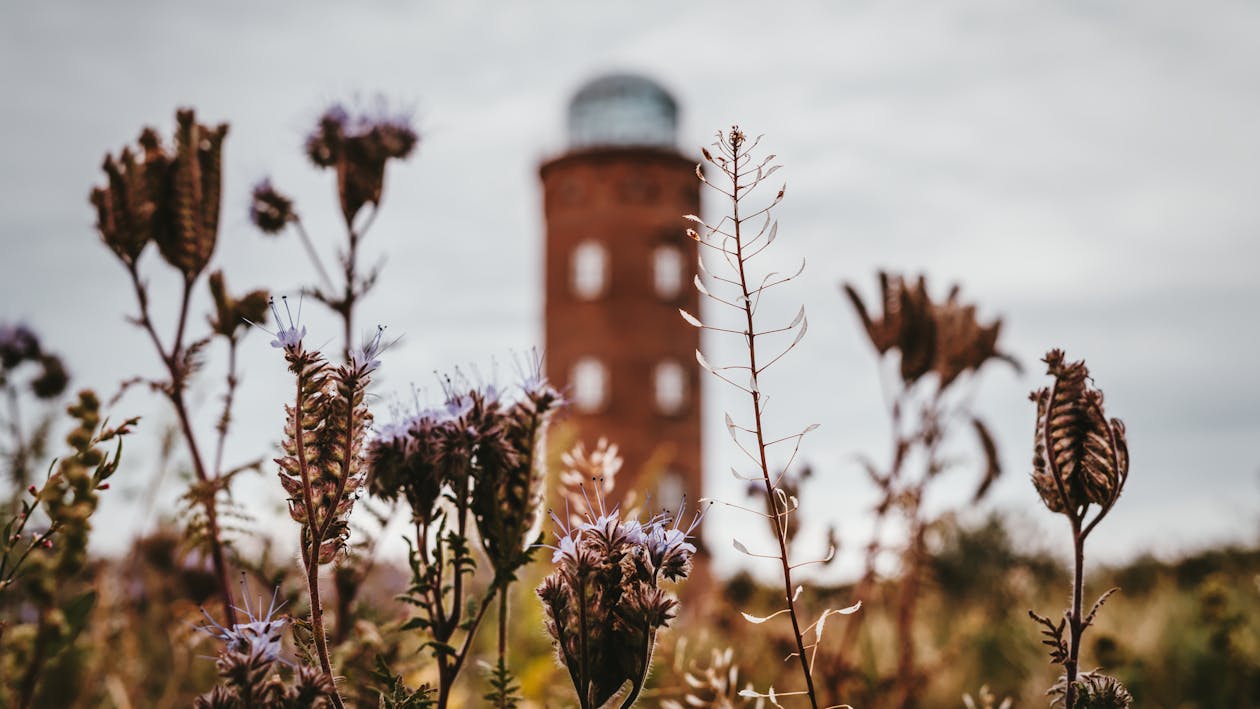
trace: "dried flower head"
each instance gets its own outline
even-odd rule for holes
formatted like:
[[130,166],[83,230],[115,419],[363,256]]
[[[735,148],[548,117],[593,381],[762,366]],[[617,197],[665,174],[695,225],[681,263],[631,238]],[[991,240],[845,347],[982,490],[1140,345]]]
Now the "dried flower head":
[[1124,424],[1118,419],[1107,419],[1103,407],[1103,394],[1091,385],[1088,369],[1083,361],[1066,362],[1062,350],[1051,350],[1043,360],[1055,381],[1052,386],[1033,392],[1030,398],[1038,405],[1032,480],[1043,502],[1053,511],[1080,518],[1089,504],[1098,505],[1105,512],[1115,503],[1127,479],[1129,464]]
[[239,330],[251,323],[262,322],[266,316],[270,301],[267,291],[259,289],[251,291],[237,298],[228,293],[222,270],[216,270],[207,278],[215,308],[214,313],[208,317],[208,322],[215,333],[231,340],[236,339]]
[[[712,709],[733,709],[744,706],[764,706],[764,699],[750,699],[740,696],[739,667],[734,662],[734,648],[728,647],[722,650],[712,649],[708,665],[702,665],[693,661],[683,677],[686,687],[686,692],[681,701],[666,700],[661,703],[662,709],[681,709],[685,707],[708,707]],[[744,689],[751,689],[751,685],[745,685]]]
[[347,224],[351,224],[356,214],[366,204],[378,205],[382,195],[386,162],[391,159],[404,159],[411,154],[420,138],[412,125],[410,115],[391,112],[379,106],[374,116],[364,112],[353,116],[342,105],[334,105],[325,112],[306,141],[306,154],[317,167],[336,168],[341,209]]
[[879,279],[883,312],[878,318],[872,316],[854,286],[846,283],[844,288],[865,328],[872,344],[881,355],[895,349],[900,353],[900,377],[909,386],[930,372],[938,375],[940,389],[948,386],[963,373],[977,370],[990,359],[1004,360],[1018,368],[1014,359],[996,349],[1001,323],[1000,318],[985,326],[977,319],[975,305],[960,303],[958,286],[953,287],[943,303],[934,303],[929,293],[924,275],[912,281],[898,275],[879,272]]
[[258,228],[266,234],[273,235],[280,233],[288,224],[296,218],[293,202],[291,198],[275,189],[269,179],[263,179],[254,186],[251,194],[250,219]]
[[52,399],[62,394],[69,382],[69,375],[60,357],[44,350],[36,333],[24,324],[0,323],[0,384],[5,384],[8,380],[8,372],[28,362],[37,365],[40,371],[38,375],[29,382],[30,390],[39,399]]
[[[568,524],[580,524],[585,517],[595,511],[587,504],[589,500],[585,486],[595,486],[597,496],[607,496],[615,489],[616,477],[623,465],[618,446],[601,437],[592,450],[588,452],[584,443],[578,442],[569,450],[561,454],[561,468],[558,478],[566,508],[569,513]],[[626,502],[628,508],[633,507],[633,500]]]
[[138,139],[139,152],[124,147],[117,158],[107,155],[102,166],[108,178],[107,186],[92,190],[90,200],[97,210],[97,228],[104,242],[130,268],[150,241],[156,243],[164,259],[191,281],[205,268],[215,247],[220,209],[222,144],[228,129],[226,124],[210,127],[198,123],[192,109],[181,109],[176,114],[177,126],[173,150],[166,150],[155,130],[147,127]]
[[39,339],[35,332],[23,323],[12,324],[6,323],[0,323],[0,367],[7,369],[12,369],[24,362],[37,360],[42,351]]
[[[1074,683],[1074,694],[1073,709],[1127,709],[1133,705],[1133,697],[1118,679],[1095,671],[1080,673]],[[1061,676],[1059,681],[1046,694],[1052,698],[1051,707],[1067,707],[1067,677]]]

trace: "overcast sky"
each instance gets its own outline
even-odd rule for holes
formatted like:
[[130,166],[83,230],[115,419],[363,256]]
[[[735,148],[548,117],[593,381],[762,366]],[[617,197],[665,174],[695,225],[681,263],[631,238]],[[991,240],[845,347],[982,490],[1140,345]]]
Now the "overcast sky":
[[[1052,345],[1087,359],[1114,415],[1126,419],[1133,464],[1127,493],[1090,546],[1113,561],[1144,551],[1168,554],[1224,540],[1255,541],[1260,517],[1260,375],[1257,370],[1260,239],[1260,5],[1242,1],[1045,2],[996,0],[951,3],[877,2],[792,3],[786,9],[727,2],[533,3],[7,3],[0,11],[0,254],[0,320],[26,319],[67,359],[78,384],[106,390],[157,363],[141,332],[123,324],[135,306],[122,268],[98,242],[86,198],[104,153],[131,142],[146,123],[169,135],[176,106],[195,106],[204,121],[228,121],[224,210],[216,263],[227,270],[231,287],[294,291],[313,276],[296,240],[265,240],[247,222],[247,190],[263,175],[295,195],[318,240],[330,245],[337,232],[330,175],[310,169],[300,152],[303,135],[329,101],[382,94],[414,112],[424,137],[416,158],[390,172],[385,206],[366,246],[369,260],[388,253],[380,286],[359,312],[406,338],[387,355],[380,390],[386,398],[455,365],[503,360],[541,340],[541,217],[537,164],[564,148],[564,107],[575,87],[608,69],[644,72],[671,89],[683,108],[679,147],[694,155],[717,129],[738,121],[780,157],[788,187],[774,263],[809,258],[806,274],[766,314],[810,311],[810,336],[763,386],[777,399],[774,423],[785,430],[820,422],[803,451],[818,471],[804,501],[807,526],[838,522],[851,549],[860,546],[872,492],[851,459],[857,452],[882,456],[888,447],[874,356],[836,285],[850,279],[872,294],[876,268],[927,272],[938,294],[958,280],[986,317],[1004,317],[1004,346],[1027,364],[1023,377],[997,366],[981,377],[976,403],[996,431],[1007,473],[990,504],[1019,514],[1031,531],[1067,532],[1039,504],[1027,479],[1033,411],[1026,392],[1044,383],[1038,358]],[[264,336],[244,342],[238,430],[229,458],[257,456],[278,438],[289,379]],[[709,492],[738,498],[720,410],[742,403],[709,386],[706,436]],[[166,410],[138,392],[118,407],[148,416],[127,457],[140,468],[125,489],[141,488]],[[154,519],[109,494],[101,548],[115,549]],[[705,525],[723,568],[738,562],[724,537],[745,519],[719,509]],[[270,468],[241,489],[263,515],[279,508],[282,494]],[[209,430],[218,396],[212,369],[194,391]],[[315,341],[339,336],[330,319],[310,306],[306,318]],[[955,498],[971,490],[972,473],[958,472]],[[179,486],[170,480],[160,495],[167,513]],[[155,268],[155,293],[175,293]],[[715,359],[735,351],[714,340]]]

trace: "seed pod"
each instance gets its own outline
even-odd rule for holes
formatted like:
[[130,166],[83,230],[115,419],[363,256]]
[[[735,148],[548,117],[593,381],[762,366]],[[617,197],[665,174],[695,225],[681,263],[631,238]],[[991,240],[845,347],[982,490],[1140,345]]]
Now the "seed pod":
[[1033,392],[1031,399],[1037,403],[1037,420],[1032,479],[1035,487],[1048,509],[1073,516],[1081,515],[1088,504],[1110,507],[1119,495],[1128,474],[1128,453],[1123,423],[1117,419],[1106,420],[1102,393],[1090,385],[1088,369],[1083,361],[1066,363],[1062,350],[1051,350],[1044,359],[1055,381],[1052,387]]

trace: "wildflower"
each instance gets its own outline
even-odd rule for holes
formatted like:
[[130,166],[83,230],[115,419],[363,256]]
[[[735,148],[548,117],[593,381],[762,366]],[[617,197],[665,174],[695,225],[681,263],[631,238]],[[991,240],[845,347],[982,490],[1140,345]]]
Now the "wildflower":
[[570,526],[553,513],[557,539],[552,558],[556,568],[535,591],[544,605],[547,629],[554,642],[559,660],[569,670],[582,706],[602,706],[628,681],[631,685],[624,706],[630,705],[641,690],[650,666],[657,633],[674,618],[678,600],[659,584],[661,577],[678,582],[687,576],[695,546],[685,540],[699,520],[699,514],[686,532],[677,526],[678,520],[661,514],[644,524],[634,520],[622,521],[618,509],[606,510],[599,495],[599,515],[588,514],[585,522]]
[[[284,349],[286,353],[301,351],[301,342],[305,336],[307,331],[304,325],[299,329],[288,306],[287,297],[281,297],[285,305],[286,313],[289,324],[287,328],[281,326],[280,314],[273,299],[269,299],[269,305],[277,324],[277,333],[272,333],[274,338],[270,344],[273,348]],[[300,320],[300,308],[297,320]]]
[[667,518],[658,518],[651,526],[643,542],[653,566],[661,571],[666,578],[673,581],[686,577],[689,572],[691,559],[697,550],[695,545],[687,541],[698,526],[704,515],[704,511],[697,512],[685,531],[678,526],[682,516],[681,508],[674,518],[673,527],[667,526]]
[[385,326],[379,326],[373,338],[365,342],[363,346],[350,352],[351,367],[366,376],[374,372],[381,365],[378,356],[385,347],[381,341]]
[[200,609],[209,623],[198,627],[202,631],[224,642],[226,652],[236,652],[260,657],[271,663],[279,659],[287,617],[275,617],[276,613],[283,607],[284,603],[277,605],[278,587],[274,593],[265,615],[262,611],[262,598],[258,597],[256,608],[250,606],[248,585],[242,574],[241,587],[244,608],[235,607],[248,618],[248,622],[234,624],[229,629],[215,621],[204,608]]

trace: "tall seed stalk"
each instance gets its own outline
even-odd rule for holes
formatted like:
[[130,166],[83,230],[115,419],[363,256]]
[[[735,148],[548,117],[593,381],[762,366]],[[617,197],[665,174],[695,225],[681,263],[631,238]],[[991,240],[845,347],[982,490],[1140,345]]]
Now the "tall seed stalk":
[[328,697],[338,709],[345,706],[335,687],[324,624],[318,572],[320,566],[330,564],[345,547],[349,532],[348,516],[366,480],[364,449],[366,432],[372,420],[364,399],[371,375],[379,365],[377,357],[381,349],[381,331],[361,349],[351,353],[347,364],[332,368],[318,351],[305,349],[302,342],[306,328],[298,329],[289,317],[289,327],[279,329],[273,346],[281,349],[297,383],[294,403],[286,408],[285,435],[283,441],[284,456],[276,459],[282,484],[289,496],[290,516],[301,525],[301,556],[306,576],[311,612],[311,630],[320,666],[329,684],[335,688]]
[[[770,212],[785,197],[785,184],[768,205],[749,210],[744,201],[779,168],[773,154],[759,160],[751,156],[761,138],[749,141],[737,125],[728,132],[718,131],[713,153],[702,148],[703,158],[726,178],[722,187],[707,180],[701,164],[696,171],[701,182],[730,201],[730,213],[713,225],[694,214],[684,217],[699,227],[686,232],[702,246],[698,263],[699,271],[732,295],[725,298],[710,291],[698,274],[694,282],[699,293],[720,306],[733,310],[740,324],[733,327],[717,327],[699,320],[698,316],[679,310],[684,320],[694,327],[741,336],[747,349],[747,364],[713,366],[698,349],[696,355],[699,365],[724,382],[747,394],[751,405],[752,425],[740,425],[727,413],[725,423],[734,443],[756,468],[754,476],[735,475],[742,479],[759,481],[764,491],[767,513],[746,510],[769,519],[778,550],[771,554],[752,553],[738,539],[732,541],[736,549],[747,556],[777,560],[780,564],[786,607],[764,618],[743,613],[749,622],[762,623],[785,612],[790,619],[796,657],[799,661],[804,689],[779,693],[771,686],[765,695],[748,689],[740,695],[770,698],[772,702],[783,696],[806,696],[814,709],[820,706],[813,678],[813,661],[822,638],[824,623],[830,613],[854,613],[860,604],[841,610],[826,609],[812,624],[802,625],[798,603],[801,587],[794,584],[793,571],[803,566],[827,561],[834,555],[833,547],[823,559],[793,563],[790,556],[790,518],[799,506],[798,500],[781,485],[794,460],[804,436],[818,426],[814,423],[797,433],[771,439],[765,428],[764,415],[767,398],[760,389],[759,377],[799,344],[808,329],[804,307],[787,326],[758,330],[754,317],[764,291],[795,279],[804,270],[804,262],[793,276],[780,276],[774,272],[755,277],[748,263],[767,248],[777,237],[778,224]],[[758,347],[768,337],[793,332],[795,336],[790,344],[768,359]],[[793,446],[788,462],[774,475],[771,471],[768,451],[772,447],[789,443]],[[719,254],[730,270],[729,276],[718,276],[705,266],[704,249]],[[732,372],[747,373],[747,386],[734,381]],[[751,451],[741,440],[741,434],[756,442]],[[813,642],[806,641],[804,634],[814,630]]]
[[[1082,673],[1078,670],[1082,634],[1094,621],[1098,610],[1117,589],[1109,589],[1094,604],[1088,614],[1083,614],[1084,566],[1085,540],[1117,502],[1129,473],[1129,458],[1124,424],[1117,418],[1106,419],[1101,392],[1093,388],[1085,361],[1067,362],[1061,350],[1051,350],[1044,359],[1054,383],[1030,394],[1037,407],[1037,417],[1032,480],[1043,502],[1051,511],[1067,516],[1072,529],[1074,566],[1072,605],[1058,624],[1030,610],[1029,615],[1043,628],[1044,644],[1050,647],[1051,663],[1064,665],[1064,679],[1049,692],[1063,701],[1064,709],[1077,709],[1078,696],[1083,690],[1095,699],[1088,706],[1127,707],[1133,699],[1118,681],[1095,672]],[[1066,626],[1069,638],[1062,637]]]
[[[170,401],[187,448],[196,480],[184,498],[202,511],[204,529],[195,529],[196,538],[207,545],[228,625],[236,624],[220,517],[218,494],[226,491],[234,475],[262,461],[222,470],[222,455],[236,385],[235,354],[238,331],[246,319],[261,320],[265,313],[266,294],[256,290],[238,300],[226,295],[220,273],[209,278],[218,313],[209,335],[190,341],[187,334],[192,297],[216,246],[220,209],[222,148],[228,129],[227,123],[212,127],[198,123],[193,110],[183,108],[176,113],[177,126],[173,148],[167,149],[156,131],[148,127],[140,134],[138,152],[126,146],[117,157],[107,155],[102,166],[107,178],[107,186],[93,189],[89,197],[97,212],[97,228],[102,240],[127,269],[140,312],[132,321],[146,331],[165,369],[165,380],[132,379],[125,386],[143,382]],[[216,334],[226,338],[230,349],[224,411],[220,418],[215,458],[208,459],[195,431],[185,394],[191,377],[203,364],[204,350]],[[182,288],[174,334],[165,342],[151,313],[148,285],[140,270],[139,260],[149,243],[155,244],[162,258],[180,275]]]

